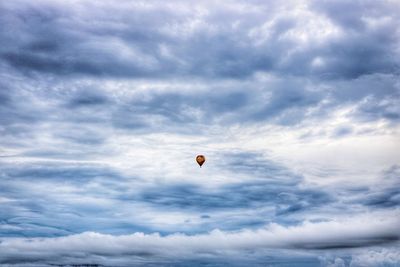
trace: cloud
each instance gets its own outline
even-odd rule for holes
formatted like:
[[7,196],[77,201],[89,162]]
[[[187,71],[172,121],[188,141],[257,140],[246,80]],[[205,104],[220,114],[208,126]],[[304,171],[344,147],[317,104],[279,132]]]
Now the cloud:
[[121,216],[114,216],[115,220],[106,219],[116,212],[112,207],[118,203],[112,199],[116,192],[124,191],[121,185],[125,183],[128,178],[123,176],[117,171],[104,164],[63,162],[55,160],[54,162],[26,162],[10,164],[1,163],[0,171],[2,179],[0,192],[3,199],[0,203],[1,208],[0,217],[1,224],[6,228],[0,228],[0,234],[6,236],[57,236],[81,232],[96,228],[98,231],[108,229],[112,231],[117,230],[129,231],[133,229],[147,230],[134,222],[130,222]]
[[383,176],[379,183],[372,186],[368,191],[363,193],[363,196],[358,199],[358,202],[363,204],[367,206],[384,208],[397,207],[400,203],[400,192],[399,188],[400,178],[400,167],[395,165],[390,168],[384,172]]
[[244,252],[245,257],[268,255],[270,249],[289,249],[336,249],[352,247],[360,247],[383,244],[389,244],[397,241],[400,236],[395,232],[399,225],[399,218],[369,218],[368,224],[363,218],[354,217],[343,221],[335,221],[315,223],[308,222],[298,226],[288,227],[272,224],[256,231],[243,230],[238,232],[224,232],[215,230],[207,234],[191,235],[176,234],[165,236],[157,234],[150,234],[136,233],[131,235],[113,236],[91,232],[55,238],[2,238],[0,244],[1,250],[0,259],[2,263],[14,263],[35,262],[48,264],[53,263],[74,264],[93,263],[106,265],[111,263],[114,257],[122,256],[121,266],[128,264],[154,263],[159,260],[169,262],[185,258],[214,260],[227,255],[234,261],[236,252]]
[[[84,1],[68,5],[42,1],[35,4],[23,5],[18,2],[3,5],[3,12],[8,15],[2,21],[20,35],[19,39],[8,37],[5,31],[1,57],[10,65],[24,72],[40,72],[61,75],[83,75],[122,77],[138,77],[184,75],[217,78],[244,78],[261,71],[301,75],[326,75],[332,78],[355,78],[367,74],[392,72],[399,64],[397,57],[391,57],[399,40],[395,25],[399,18],[391,11],[399,8],[394,2],[388,2],[380,5],[369,2],[364,5],[354,4],[348,8],[359,15],[357,20],[347,12],[334,12],[344,7],[346,3],[311,3],[309,9],[302,10],[300,15],[293,11],[300,3],[290,1],[279,8],[271,2],[262,3],[257,2],[221,4],[213,5],[207,2],[197,4],[191,9],[179,2],[173,3],[180,8],[172,8],[170,3],[125,3],[117,6],[106,3],[94,5]],[[111,9],[116,16],[110,16],[104,9]],[[102,23],[87,23],[94,20]],[[352,34],[354,30],[358,30],[358,34]]]
[[[398,246],[398,236],[394,226],[398,226],[399,184],[398,178],[400,98],[399,76],[400,6],[393,1],[376,2],[314,1],[240,1],[187,3],[183,1],[133,1],[113,2],[18,0],[0,4],[0,142],[0,258],[4,264],[38,264],[79,263],[123,266],[130,265],[219,266],[266,266],[366,265],[368,259],[377,264],[395,264],[396,260],[383,262],[380,255],[393,255],[389,248]],[[206,166],[200,169],[193,159],[199,153],[207,156]]]
[[343,125],[344,126],[340,126],[335,129],[333,135],[336,137],[341,137],[352,133],[353,130],[351,126],[347,126]]
[[399,263],[400,259],[400,255],[398,249],[388,248],[383,248],[379,249],[372,249],[364,252],[358,253],[352,257],[351,266],[395,266]]
[[[232,165],[231,170],[225,174],[231,176],[232,182],[212,185],[200,183],[194,179],[189,179],[185,182],[176,180],[176,176],[163,182],[149,183],[144,175],[136,172],[124,172],[115,168],[112,164],[66,160],[64,154],[58,155],[43,151],[40,153],[26,153],[24,157],[42,158],[42,161],[23,160],[19,162],[8,161],[1,164],[0,169],[3,178],[1,194],[8,200],[0,204],[5,210],[0,216],[7,226],[19,227],[18,231],[4,230],[3,234],[32,236],[49,235],[62,235],[66,232],[77,233],[93,229],[105,231],[126,233],[134,229],[145,229],[149,231],[154,228],[167,233],[180,229],[185,232],[203,232],[218,227],[222,229],[236,229],[240,227],[255,228],[272,220],[270,215],[275,214],[276,219],[291,225],[299,220],[285,217],[303,213],[331,203],[335,200],[328,192],[318,188],[299,187],[303,177],[293,173],[287,168],[265,158],[261,154],[240,152],[217,154],[215,160],[220,163],[213,168],[221,171]],[[177,215],[171,218],[171,226],[165,222],[165,216]],[[129,209],[139,210],[144,214],[130,214]],[[61,157],[65,160],[58,159],[51,162],[45,159],[49,157],[54,158]],[[149,170],[147,175],[156,176],[154,170]],[[73,222],[65,223],[65,218],[74,218]],[[150,225],[141,220],[153,221]],[[207,217],[201,217],[203,213],[208,213]],[[50,215],[57,210],[57,216]],[[248,209],[252,210],[250,219]],[[107,219],[112,213],[113,219]],[[58,229],[50,232],[49,228]]]

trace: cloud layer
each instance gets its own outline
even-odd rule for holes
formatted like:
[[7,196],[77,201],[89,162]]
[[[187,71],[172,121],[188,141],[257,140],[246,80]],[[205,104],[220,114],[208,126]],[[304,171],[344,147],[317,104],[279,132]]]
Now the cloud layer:
[[[46,264],[90,264],[94,262],[104,264],[132,265],[140,265],[144,262],[156,264],[160,262],[169,264],[190,259],[200,264],[205,259],[215,263],[222,259],[230,264],[237,260],[242,261],[251,257],[257,265],[264,261],[264,254],[268,255],[271,248],[278,249],[278,253],[285,255],[285,250],[295,248],[300,250],[299,258],[307,259],[315,255],[317,250],[352,248],[359,248],[397,242],[400,236],[397,230],[399,226],[398,218],[386,219],[366,216],[362,218],[354,218],[349,220],[313,223],[307,222],[301,225],[292,227],[284,227],[274,224],[256,231],[244,230],[232,233],[215,230],[210,233],[190,236],[178,233],[173,235],[163,236],[156,234],[147,235],[142,233],[136,233],[131,235],[113,236],[90,232],[64,237],[39,239],[35,238],[31,239],[11,238],[3,239],[0,245],[3,252],[0,260],[4,263],[20,263],[41,261]],[[277,259],[272,258],[263,263],[271,263]],[[365,223],[366,219],[370,223]],[[398,254],[396,260],[399,260]]]
[[[351,3],[347,1],[237,1],[188,3],[184,1],[129,1],[93,3],[89,1],[34,1],[19,0],[0,3],[0,153],[0,263],[32,266],[54,264],[82,264],[170,266],[266,266],[395,266],[399,264],[398,239],[400,189],[400,85],[399,80],[400,54],[400,5],[395,1],[367,1]],[[199,169],[194,160],[196,154],[205,154],[207,159],[203,168]]]

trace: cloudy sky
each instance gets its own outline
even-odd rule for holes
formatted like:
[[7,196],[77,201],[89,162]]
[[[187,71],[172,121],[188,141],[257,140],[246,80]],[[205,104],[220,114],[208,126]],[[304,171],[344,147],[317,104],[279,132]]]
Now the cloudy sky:
[[[82,264],[114,266],[400,266],[400,1],[180,1],[83,1],[17,0],[0,2],[0,266],[40,266]],[[200,169],[194,159],[197,154],[204,154],[208,160]]]

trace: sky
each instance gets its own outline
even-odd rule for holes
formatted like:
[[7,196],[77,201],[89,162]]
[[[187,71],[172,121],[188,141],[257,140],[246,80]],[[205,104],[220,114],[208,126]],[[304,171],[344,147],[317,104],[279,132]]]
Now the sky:
[[[331,267],[400,266],[400,2],[395,0],[333,1],[257,1],[185,1],[181,0],[163,1],[16,0],[0,2],[0,266],[65,266],[91,264],[101,266],[326,266]],[[206,161],[202,168],[195,163],[197,154],[205,155]]]

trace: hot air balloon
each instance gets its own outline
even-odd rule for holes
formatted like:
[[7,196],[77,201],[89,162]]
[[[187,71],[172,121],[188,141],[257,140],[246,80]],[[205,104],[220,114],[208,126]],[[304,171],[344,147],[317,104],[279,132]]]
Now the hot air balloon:
[[201,155],[197,155],[196,157],[196,161],[199,165],[201,167],[204,163],[206,159],[205,160],[205,156]]

